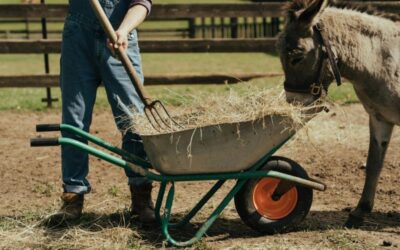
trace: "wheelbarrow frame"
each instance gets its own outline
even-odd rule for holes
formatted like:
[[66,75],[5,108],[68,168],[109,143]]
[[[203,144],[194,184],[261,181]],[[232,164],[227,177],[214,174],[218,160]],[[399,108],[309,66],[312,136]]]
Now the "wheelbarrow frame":
[[[173,245],[182,247],[191,245],[201,238],[215,221],[228,204],[249,179],[253,179],[267,177],[271,177],[283,180],[323,192],[327,185],[311,179],[305,179],[272,170],[266,171],[257,171],[265,165],[275,152],[283,146],[292,136],[289,137],[266,154],[250,168],[244,171],[228,173],[196,174],[184,175],[167,175],[155,173],[151,170],[151,163],[130,153],[112,145],[93,135],[70,125],[64,124],[44,124],[36,126],[36,132],[60,131],[75,136],[93,143],[105,149],[122,157],[122,159],[88,145],[78,140],[66,137],[50,138],[36,138],[31,140],[31,146],[33,147],[66,145],[74,147],[89,154],[97,157],[119,167],[130,170],[144,176],[150,180],[160,182],[160,187],[155,206],[155,215],[158,222],[160,223],[163,235],[168,242]],[[175,182],[202,181],[211,181],[213,180],[217,181],[183,219],[177,223],[170,223],[170,220],[175,191]],[[237,180],[236,183],[198,230],[192,238],[186,241],[177,241],[171,236],[169,228],[180,228],[189,223],[192,219],[224,184],[228,180]],[[161,208],[166,195],[166,198],[162,215]]]

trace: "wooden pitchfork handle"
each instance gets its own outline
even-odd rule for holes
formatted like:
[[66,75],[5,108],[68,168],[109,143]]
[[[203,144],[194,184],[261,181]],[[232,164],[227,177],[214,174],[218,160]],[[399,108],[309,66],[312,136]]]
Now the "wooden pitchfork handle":
[[[151,105],[151,99],[145,90],[138,75],[131,62],[125,50],[120,46],[116,51],[117,56],[118,56],[127,72],[139,97],[146,106]],[[111,40],[112,44],[117,42],[117,36],[114,29],[104,11],[98,0],[90,0],[90,3],[97,17],[107,36]]]

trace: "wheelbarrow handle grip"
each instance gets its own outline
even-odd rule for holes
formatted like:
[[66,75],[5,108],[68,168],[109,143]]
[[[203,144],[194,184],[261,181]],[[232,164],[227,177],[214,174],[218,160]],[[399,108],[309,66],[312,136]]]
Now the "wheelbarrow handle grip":
[[35,139],[31,139],[31,144],[30,142],[31,147],[37,147],[54,146],[58,146],[60,145],[59,140],[59,138],[33,138]]
[[55,131],[59,131],[61,130],[60,125],[61,124],[40,124],[36,125],[36,131],[39,132],[46,132]]
[[[140,79],[125,50],[120,46],[116,51],[117,55],[121,61],[129,76],[132,82],[137,93],[142,101],[145,105],[149,105],[151,103],[151,99],[145,90]],[[91,6],[95,14],[107,36],[113,43],[117,43],[117,36],[112,25],[109,20],[98,0],[90,0]]]

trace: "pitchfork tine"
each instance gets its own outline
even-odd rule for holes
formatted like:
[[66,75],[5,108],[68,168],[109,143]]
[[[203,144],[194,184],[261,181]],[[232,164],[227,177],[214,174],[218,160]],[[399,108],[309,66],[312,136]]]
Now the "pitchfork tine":
[[154,120],[157,122],[158,126],[162,129],[166,128],[162,126],[163,123],[166,127],[170,128],[169,127],[162,119],[160,115],[159,115],[157,110],[152,106],[151,105],[150,111],[152,115]]
[[161,101],[157,100],[152,103],[157,104],[157,103],[161,106],[165,113],[172,123],[173,123],[177,126],[181,128],[183,127],[180,125],[172,118],[167,110]]
[[[148,106],[144,109],[146,109],[150,112],[152,119],[147,115],[146,115],[148,119],[154,128],[158,131],[160,131],[160,129],[164,129],[164,128],[159,121],[153,111],[155,109],[151,106]],[[157,128],[155,128],[154,123],[151,121],[153,121],[157,124]]]
[[[146,108],[145,106],[144,111],[145,115],[151,126],[156,130],[160,132],[160,131],[157,126],[154,125],[153,121],[154,120],[149,117],[151,116],[149,116],[147,111],[149,111],[147,106]],[[151,114],[151,111],[150,112]]]
[[160,114],[156,108],[153,109],[159,119],[166,127],[171,128],[171,127],[164,119]]

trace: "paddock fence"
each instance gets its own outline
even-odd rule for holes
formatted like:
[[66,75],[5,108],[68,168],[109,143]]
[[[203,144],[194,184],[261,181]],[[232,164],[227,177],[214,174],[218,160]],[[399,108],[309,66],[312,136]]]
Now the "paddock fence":
[[[280,31],[284,22],[282,11],[284,1],[235,4],[155,4],[151,14],[146,22],[139,30],[141,53],[207,53],[224,52],[247,53],[252,52],[275,53],[276,36]],[[4,75],[0,77],[0,87],[53,87],[58,86],[58,75],[51,75],[49,69],[48,54],[60,54],[62,25],[64,19],[68,11],[68,6],[64,4],[2,4],[0,8],[0,54],[43,54],[45,62],[45,74],[14,76]],[[171,84],[205,84],[234,83],[261,77],[281,75],[274,72],[259,72],[242,75],[192,75],[146,76],[146,85]],[[352,5],[367,6],[372,6],[381,11],[396,13],[400,13],[400,1],[351,1]],[[49,95],[45,100],[50,106],[53,99]]]

